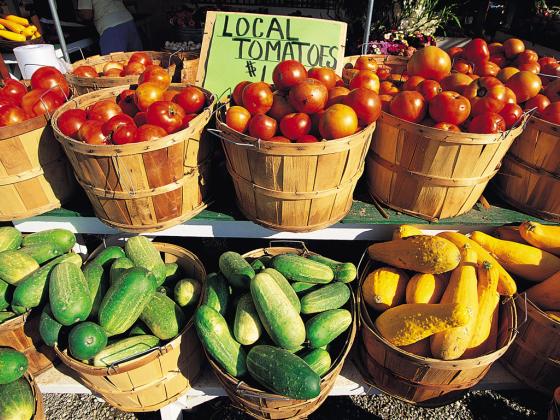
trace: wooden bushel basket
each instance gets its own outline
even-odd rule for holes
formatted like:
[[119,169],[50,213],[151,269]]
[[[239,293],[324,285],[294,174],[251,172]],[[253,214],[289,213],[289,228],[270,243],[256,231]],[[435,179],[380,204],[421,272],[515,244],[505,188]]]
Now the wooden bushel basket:
[[[192,120],[187,128],[156,140],[122,145],[92,145],[75,140],[62,134],[57,125],[58,118],[66,109],[83,108],[102,99],[114,98],[129,85],[92,92],[71,100],[56,111],[52,119],[52,123],[56,138],[62,145],[73,167],[76,178],[89,197],[96,215],[101,221],[120,230],[135,233],[161,230],[181,223],[195,216],[207,206],[210,177],[210,163],[214,148],[213,139],[206,135],[204,130],[212,115],[215,98],[210,92],[203,90],[207,98],[206,108]],[[170,89],[181,89],[187,85],[173,83]]]
[[523,130],[523,121],[516,128],[497,134],[454,133],[409,122],[382,111],[368,155],[366,171],[370,196],[396,210],[432,221],[456,216],[468,212],[479,199],[491,178],[498,172],[503,158],[514,140]]
[[31,420],[45,420],[45,414],[43,398],[42,394],[37,384],[34,379],[33,375],[27,372],[24,376],[29,383],[32,389],[36,404],[35,407],[35,413]]
[[521,295],[516,300],[517,311],[526,314],[526,321],[521,323],[518,328],[519,333],[517,338],[503,358],[503,363],[512,374],[532,388],[549,395],[553,394],[555,388],[560,386],[560,323],[550,318],[528,299]]
[[368,308],[362,295],[362,284],[373,267],[370,261],[366,266],[360,279],[358,298],[361,332],[361,340],[359,344],[359,354],[362,375],[367,383],[392,396],[412,404],[428,407],[437,407],[451,403],[459,399],[472,387],[482,380],[494,362],[504,354],[515,339],[517,324],[517,312],[512,298],[504,299],[500,306],[498,340],[498,350],[474,359],[462,359],[450,361],[423,357],[407,352],[391,344],[379,335],[369,314]]
[[231,129],[225,123],[225,105],[217,113],[216,123],[217,127],[216,135],[221,138],[227,161],[227,169],[233,180],[236,194],[238,207],[249,220],[272,229],[295,232],[304,232],[322,229],[335,223],[344,218],[351,208],[354,189],[363,172],[365,156],[376,124],[371,124],[356,134],[340,139],[303,144],[262,141]]
[[503,165],[496,179],[500,196],[511,205],[529,214],[552,221],[560,221],[560,126],[543,120],[533,116],[529,120],[526,128],[510,148]]
[[[76,76],[70,72],[65,75],[72,88],[74,96],[78,96],[101,89],[126,85],[138,84],[139,75],[132,75],[120,77],[93,77],[95,78]],[[102,56],[98,55],[83,59],[73,63],[72,68],[74,69],[82,65],[93,66],[100,75],[102,73],[104,65],[110,62],[118,62],[124,66],[128,61],[134,52],[115,52]],[[170,76],[174,80],[176,71],[181,67],[181,60],[174,54],[167,52],[147,51],[143,51],[151,57],[154,63],[159,65],[167,69]],[[176,77],[177,81],[180,79]]]
[[35,216],[59,207],[70,198],[76,187],[70,166],[61,148],[55,139],[47,116],[38,116],[13,126],[0,127],[0,198],[0,221],[11,221]]
[[[144,412],[157,410],[173,402],[190,389],[193,382],[199,377],[204,359],[203,353],[195,329],[192,315],[182,332],[174,339],[164,345],[157,347],[143,355],[128,361],[117,363],[109,367],[97,367],[80,362],[67,354],[67,350],[55,349],[63,363],[75,371],[90,390],[99,395],[114,407],[127,412]],[[206,273],[203,265],[196,255],[181,247],[170,244],[154,242],[155,247],[163,254],[165,263],[175,262],[183,269],[185,276],[199,281],[203,287]],[[96,249],[92,255],[93,258],[104,246]],[[197,305],[201,303],[202,295]]]
[[11,347],[22,353],[27,357],[29,365],[28,370],[29,373],[36,376],[52,367],[54,362],[57,358],[56,354],[53,349],[45,344],[39,334],[39,327],[40,313],[33,313],[29,310],[28,312],[8,320],[0,324],[0,347]]
[[[333,359],[330,370],[322,378],[320,395],[314,399],[306,400],[295,400],[257,388],[246,382],[235,378],[223,370],[212,358],[207,352],[206,355],[214,373],[231,400],[233,405],[254,418],[270,420],[289,419],[304,419],[320,407],[328,396],[335,383],[337,377],[342,369],[345,360],[352,346],[357,331],[357,318],[353,292],[351,298],[344,308],[348,309],[353,315],[353,322],[343,337],[338,337],[334,344],[338,341],[340,349],[337,357]],[[243,258],[256,258],[266,255],[273,256],[288,253],[296,253],[300,255],[313,254],[304,247],[304,249],[289,247],[272,247],[258,249],[244,254]]]

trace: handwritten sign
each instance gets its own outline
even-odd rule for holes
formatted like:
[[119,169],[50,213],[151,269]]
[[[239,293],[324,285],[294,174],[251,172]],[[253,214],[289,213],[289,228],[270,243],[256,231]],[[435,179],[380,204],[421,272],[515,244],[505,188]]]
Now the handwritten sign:
[[339,75],[343,66],[342,61],[344,54],[347,24],[342,22],[286,16],[217,12],[207,12],[206,21],[200,61],[197,74],[197,85],[201,85],[217,95],[222,95],[229,87],[232,91],[236,84],[243,80],[272,82],[272,72],[277,63],[284,60],[299,60],[306,68],[317,67],[329,67],[335,69]]

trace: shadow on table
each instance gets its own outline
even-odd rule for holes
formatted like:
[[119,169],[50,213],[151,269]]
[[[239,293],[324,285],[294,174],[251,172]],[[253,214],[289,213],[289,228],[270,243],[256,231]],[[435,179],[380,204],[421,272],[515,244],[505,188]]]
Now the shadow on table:
[[506,419],[510,420],[521,419],[545,419],[548,408],[549,401],[546,397],[534,391],[526,390],[483,392],[468,394],[463,401],[471,412],[474,419],[481,420],[487,420]]

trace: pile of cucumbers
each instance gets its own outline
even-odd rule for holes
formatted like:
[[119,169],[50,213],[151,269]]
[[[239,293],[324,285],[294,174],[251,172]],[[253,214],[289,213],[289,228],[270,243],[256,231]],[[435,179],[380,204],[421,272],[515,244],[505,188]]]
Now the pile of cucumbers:
[[9,347],[0,347],[0,419],[9,419],[28,420],[34,417],[36,407],[36,403],[33,391],[31,386],[27,379],[23,377],[28,368],[28,361],[25,355]]
[[357,271],[354,264],[335,261],[319,255],[282,254],[273,257],[268,255],[248,261],[236,252],[228,251],[219,257],[220,273],[209,273],[206,283],[203,303],[195,312],[195,327],[206,351],[221,368],[234,377],[245,380],[251,378],[267,390],[286,397],[303,400],[317,397],[320,392],[321,377],[329,372],[332,360],[341,352],[341,340],[335,340],[351,327],[353,315],[349,309],[352,293],[348,283],[356,278]]

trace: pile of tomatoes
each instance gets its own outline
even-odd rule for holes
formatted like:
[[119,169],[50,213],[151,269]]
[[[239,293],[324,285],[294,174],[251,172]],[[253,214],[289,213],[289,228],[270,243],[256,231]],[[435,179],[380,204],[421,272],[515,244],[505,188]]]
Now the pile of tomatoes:
[[0,126],[12,126],[21,123],[26,120],[45,114],[50,115],[60,106],[65,103],[70,94],[69,86],[63,74],[57,68],[46,66],[38,69],[34,72],[30,80],[31,90],[18,81],[11,79],[4,81],[4,85],[0,90]]
[[92,144],[104,145],[113,144],[117,145],[154,140],[171,134],[188,127],[190,121],[198,115],[206,106],[206,96],[202,90],[193,86],[189,86],[182,89],[169,89],[171,81],[168,71],[157,65],[149,65],[140,76],[138,86],[134,89],[125,89],[115,98],[101,100],[84,109],[69,109],[60,114],[57,120],[58,129],[65,135],[77,140]]
[[560,80],[546,75],[560,75],[560,64],[552,57],[539,57],[536,52],[526,48],[521,40],[512,38],[502,43],[487,44],[482,38],[472,40],[462,48],[454,47],[447,52],[433,45],[419,50],[408,60],[407,71],[402,74],[393,74],[390,67],[378,64],[372,57],[360,57],[355,65],[344,70],[343,77],[351,83],[356,78],[369,78],[374,89],[380,94],[383,110],[405,120],[449,131],[464,131],[474,133],[499,133],[514,126],[525,112],[534,109],[539,117],[554,123],[560,124]]
[[232,95],[233,106],[226,111],[226,124],[232,129],[266,141],[290,143],[308,143],[317,142],[321,139],[330,140],[342,138],[353,134],[377,120],[381,112],[381,102],[376,91],[366,83],[356,83],[348,85],[330,68],[312,68],[308,72],[300,62],[293,60],[288,60],[278,63],[273,72],[273,86],[263,82],[242,81],[235,88]]
[[81,65],[75,68],[71,73],[76,76],[89,78],[104,77],[121,77],[135,75],[141,75],[147,68],[153,64],[152,58],[146,52],[134,52],[131,56],[126,64],[114,61],[109,61],[104,65],[101,73],[98,73],[94,67],[89,65]]

